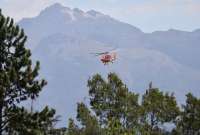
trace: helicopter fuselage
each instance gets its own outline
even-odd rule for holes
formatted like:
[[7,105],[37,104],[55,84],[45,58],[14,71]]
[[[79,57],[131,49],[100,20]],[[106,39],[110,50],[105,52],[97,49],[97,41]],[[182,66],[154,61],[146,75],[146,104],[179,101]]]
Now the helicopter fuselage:
[[107,54],[104,54],[100,56],[100,60],[101,60],[104,65],[105,63],[105,65],[110,63],[111,62],[112,64],[115,59],[116,61],[116,53],[111,53]]

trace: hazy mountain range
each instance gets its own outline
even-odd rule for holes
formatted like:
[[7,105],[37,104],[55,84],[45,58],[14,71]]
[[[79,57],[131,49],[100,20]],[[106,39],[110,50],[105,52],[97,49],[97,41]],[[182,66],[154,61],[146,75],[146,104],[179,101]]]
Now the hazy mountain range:
[[[183,102],[184,96],[187,92],[191,92],[197,96],[200,96],[199,86],[200,80],[200,33],[200,29],[190,32],[171,29],[167,31],[158,31],[151,33],[144,33],[138,28],[126,23],[121,22],[109,16],[93,10],[86,12],[79,9],[70,9],[59,4],[55,4],[46,8],[37,16],[33,18],[27,18],[20,20],[19,25],[25,29],[25,31],[28,36],[28,47],[32,49],[33,58],[41,61],[41,77],[45,77],[48,82],[48,86],[46,86],[44,91],[39,99],[35,104],[40,105],[48,104],[57,109],[58,114],[62,116],[62,124],[66,124],[67,117],[75,116],[76,107],[76,103],[81,101],[86,102],[87,90],[87,81],[94,73],[100,73],[105,77],[108,72],[116,72],[128,86],[132,90],[138,93],[143,93],[148,86],[149,82],[152,81],[154,86],[160,88],[164,91],[174,92],[180,103]],[[99,61],[98,57],[94,57],[91,53],[111,50],[117,48],[118,57],[117,61],[113,64],[105,66]]]

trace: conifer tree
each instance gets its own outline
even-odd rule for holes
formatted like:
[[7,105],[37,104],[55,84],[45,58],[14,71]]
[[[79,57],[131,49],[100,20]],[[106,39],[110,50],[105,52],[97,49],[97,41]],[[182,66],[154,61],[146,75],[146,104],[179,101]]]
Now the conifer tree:
[[[33,100],[39,96],[39,93],[46,84],[46,80],[38,80],[38,72],[40,65],[38,61],[34,64],[32,63],[31,56],[31,51],[25,47],[25,42],[26,44],[27,37],[24,32],[19,26],[15,24],[13,19],[6,17],[2,15],[0,10],[0,135],[4,134],[12,129],[16,129],[23,130],[23,128],[16,124],[23,121],[14,121],[16,120],[20,120],[19,117],[20,116],[27,119],[22,119],[26,122],[28,117],[29,121],[31,117],[35,117],[35,115],[39,115],[42,113],[30,114],[22,108],[18,106],[21,102],[31,99]],[[38,124],[45,123],[40,121],[41,119],[45,120],[46,117],[48,117],[46,120],[54,115],[54,111],[48,109],[44,109],[45,113],[39,118]],[[51,115],[45,116],[46,113]],[[25,125],[25,123],[22,124]]]
[[176,132],[183,135],[199,135],[200,133],[200,99],[199,99],[190,93],[189,93],[185,96],[187,97],[186,101],[186,105],[183,105],[183,111],[181,113],[180,117],[177,121],[177,127]]
[[92,115],[90,111],[85,104],[81,103],[78,103],[77,112],[77,120],[81,123],[82,127],[82,131],[84,135],[100,135],[101,131],[100,132],[100,127],[96,117]]
[[38,135],[39,133],[43,135],[47,135],[53,128],[52,122],[53,123],[57,122],[57,120],[55,117],[54,119],[55,111],[54,109],[50,109],[47,107],[46,107],[41,111],[32,112],[28,112],[24,107],[20,108],[18,107],[11,111],[10,113],[13,113],[13,115],[17,115],[11,119],[10,120],[7,127],[9,128],[7,129],[9,134],[13,134],[28,135]]
[[178,116],[180,112],[179,108],[176,102],[176,100],[173,94],[169,95],[171,94],[161,92],[159,89],[150,87],[143,96],[142,98],[141,113],[141,121],[140,126],[142,127],[141,130],[143,133],[143,134],[147,133],[154,134],[161,134],[163,133],[163,129],[161,129],[161,127],[163,124],[168,122],[175,123],[175,120]]
[[[75,125],[74,121],[70,119],[67,135],[109,135],[170,135],[200,135],[200,100],[189,93],[187,96],[186,105],[183,106],[183,110],[181,111],[178,105],[175,97],[173,93],[171,94],[160,91],[158,88],[153,88],[151,82],[149,87],[143,95],[140,104],[138,100],[139,95],[132,92],[128,90],[126,86],[115,73],[109,73],[106,81],[101,77],[98,73],[88,80],[88,84],[90,101],[90,108],[88,109],[86,105],[82,103],[78,103],[77,114],[77,119],[79,123],[79,126]],[[164,128],[165,123],[169,123],[176,126],[171,132]]]
[[81,132],[81,131],[77,125],[75,124],[73,119],[69,119],[67,131],[67,135],[82,135]]
[[84,103],[78,103],[77,110],[77,117],[76,117],[78,122],[80,123],[80,126],[77,126],[72,119],[69,119],[69,123],[67,131],[67,135],[103,135],[99,124],[96,117],[92,115],[90,111]]
[[112,120],[119,123],[122,127],[123,132],[129,132],[133,133],[134,129],[138,128],[139,108],[138,98],[138,94],[136,94],[132,92],[130,92],[126,86],[115,73],[110,73],[109,75],[108,73],[107,81],[103,79],[100,75],[94,75],[93,78],[88,81],[89,92],[90,98],[90,104],[92,108],[92,109],[96,114],[101,122],[102,125],[108,125],[109,121]]

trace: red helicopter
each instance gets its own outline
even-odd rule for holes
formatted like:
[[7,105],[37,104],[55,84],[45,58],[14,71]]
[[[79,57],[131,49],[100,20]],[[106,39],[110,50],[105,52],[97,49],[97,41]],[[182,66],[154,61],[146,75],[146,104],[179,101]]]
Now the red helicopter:
[[100,56],[100,58],[101,62],[105,65],[109,65],[107,64],[112,63],[116,60],[117,56],[117,53],[112,51],[108,51],[106,52],[96,53],[92,53],[96,55],[94,56]]

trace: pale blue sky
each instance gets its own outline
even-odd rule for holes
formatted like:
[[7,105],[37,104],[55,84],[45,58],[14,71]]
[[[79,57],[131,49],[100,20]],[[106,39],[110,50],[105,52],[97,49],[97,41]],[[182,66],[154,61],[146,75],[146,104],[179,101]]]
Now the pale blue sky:
[[24,17],[29,17],[36,16],[41,10],[50,5],[56,2],[62,3],[64,5],[73,8],[77,7],[81,9],[86,11],[92,9],[102,12],[111,16],[119,20],[126,22],[135,26],[139,28],[145,32],[151,32],[157,30],[166,30],[172,28],[182,30],[192,31],[195,29],[200,28],[200,0],[0,0],[0,8],[2,8],[4,14],[11,16],[17,20],[19,20]]

